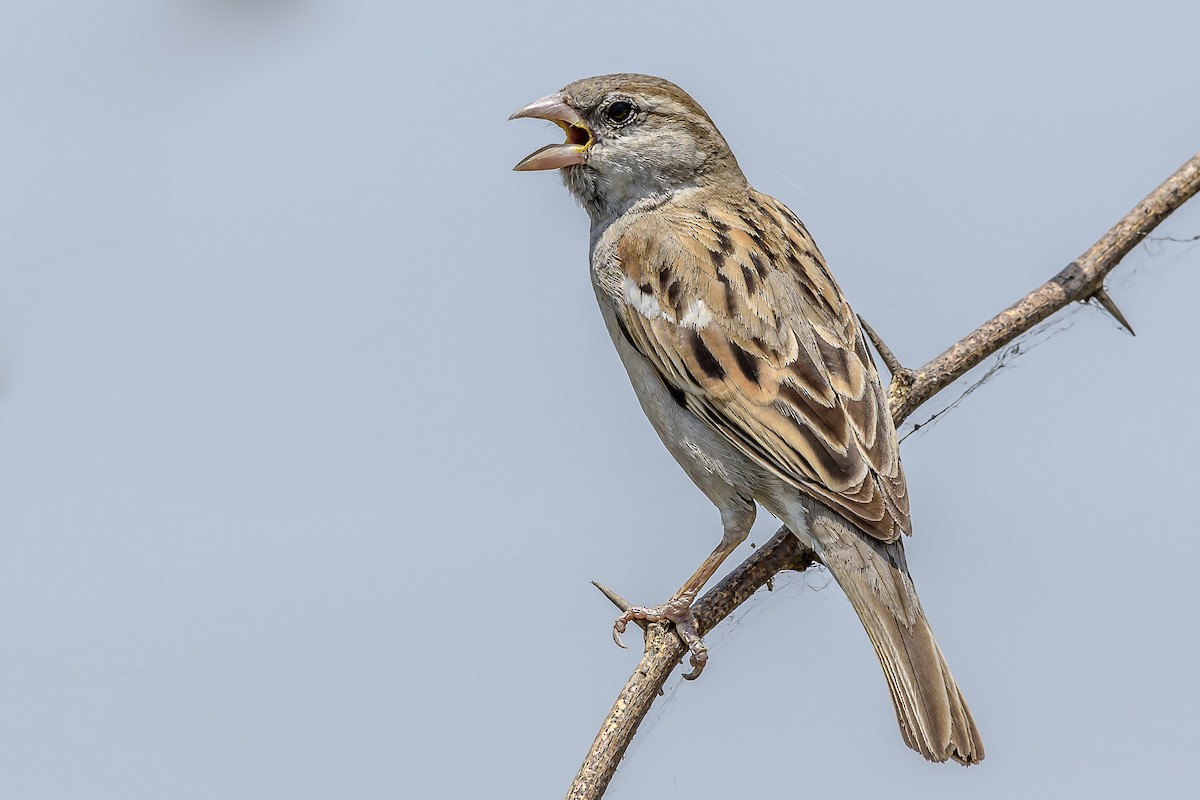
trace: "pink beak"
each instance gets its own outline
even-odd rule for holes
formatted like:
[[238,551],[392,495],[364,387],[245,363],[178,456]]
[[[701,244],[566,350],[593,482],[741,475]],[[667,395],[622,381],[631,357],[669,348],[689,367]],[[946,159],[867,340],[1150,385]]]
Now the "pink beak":
[[556,93],[528,104],[511,115],[509,119],[532,118],[555,122],[567,134],[567,140],[564,144],[546,145],[523,159],[514,167],[514,171],[526,171],[556,169],[586,163],[587,157],[586,152],[594,141],[592,134],[577,111],[568,103],[561,93]]

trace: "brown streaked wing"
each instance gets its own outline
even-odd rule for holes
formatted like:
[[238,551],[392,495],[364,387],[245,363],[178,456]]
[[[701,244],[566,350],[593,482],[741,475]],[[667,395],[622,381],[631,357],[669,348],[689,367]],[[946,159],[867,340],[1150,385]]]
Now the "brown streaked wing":
[[894,430],[879,379],[856,320],[808,232],[790,210],[773,199],[752,191],[731,203],[719,198],[704,205],[661,209],[657,219],[635,222],[616,245],[619,266],[641,293],[652,295],[663,313],[647,317],[631,304],[623,304],[621,322],[630,342],[651,361],[672,393],[689,409],[755,462],[843,514],[871,536],[888,542],[911,530],[907,493]]

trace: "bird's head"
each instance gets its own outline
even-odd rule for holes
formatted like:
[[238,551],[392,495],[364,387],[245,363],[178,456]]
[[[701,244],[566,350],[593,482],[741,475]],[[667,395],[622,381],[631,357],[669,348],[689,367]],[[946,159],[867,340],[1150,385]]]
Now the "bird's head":
[[556,123],[566,133],[566,142],[540,148],[515,166],[518,171],[560,169],[566,185],[595,220],[613,217],[644,198],[667,196],[678,190],[721,181],[744,185],[746,181],[728,145],[705,111],[678,86],[660,78],[633,74],[614,74],[583,79],[572,83],[559,92],[528,104],[509,117],[545,119]]

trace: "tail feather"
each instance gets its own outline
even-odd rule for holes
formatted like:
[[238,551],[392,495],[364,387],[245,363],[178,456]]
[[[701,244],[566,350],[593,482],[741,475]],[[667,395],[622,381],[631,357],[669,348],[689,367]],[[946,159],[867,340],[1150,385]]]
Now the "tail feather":
[[901,542],[884,543],[860,533],[848,523],[822,509],[811,515],[806,526],[822,559],[844,591],[861,620],[883,668],[905,744],[931,761],[942,762],[950,758],[965,765],[977,763],[985,757],[982,742],[966,703],[933,636],[909,576]]

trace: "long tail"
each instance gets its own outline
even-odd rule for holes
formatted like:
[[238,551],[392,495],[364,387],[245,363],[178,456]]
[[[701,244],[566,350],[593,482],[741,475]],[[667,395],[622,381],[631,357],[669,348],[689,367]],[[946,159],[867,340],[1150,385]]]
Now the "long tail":
[[969,709],[932,634],[909,575],[901,541],[886,544],[862,534],[838,516],[819,508],[806,522],[823,561],[849,598],[870,638],[886,677],[905,744],[931,761],[942,762],[950,758],[964,765],[976,764],[984,758],[984,748]]

